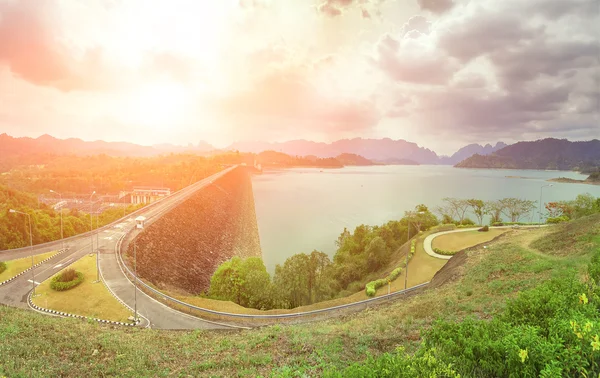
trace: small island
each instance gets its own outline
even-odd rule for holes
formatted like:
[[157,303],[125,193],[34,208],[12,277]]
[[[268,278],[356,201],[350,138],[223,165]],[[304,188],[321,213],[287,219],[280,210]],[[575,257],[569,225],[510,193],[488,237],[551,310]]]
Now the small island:
[[549,179],[548,181],[552,182],[567,183],[576,183],[585,184],[600,185],[600,171],[596,171],[598,172],[592,172],[587,179],[583,180],[580,180],[562,177]]

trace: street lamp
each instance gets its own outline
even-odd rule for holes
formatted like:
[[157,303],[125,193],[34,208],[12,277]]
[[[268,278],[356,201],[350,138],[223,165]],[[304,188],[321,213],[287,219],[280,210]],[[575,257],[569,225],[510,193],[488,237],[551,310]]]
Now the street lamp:
[[31,254],[32,274],[32,279],[33,295],[35,298],[35,276],[33,248],[32,237],[32,233],[31,218],[30,214],[18,211],[13,209],[9,209],[10,214],[11,213],[17,213],[22,215],[26,215],[28,218],[29,227],[30,245],[32,256]]
[[[93,254],[93,225],[93,214],[92,216],[93,209],[93,205],[92,198],[96,193],[94,190],[90,197],[90,229],[91,249],[91,253]],[[97,273],[97,278],[96,282],[99,282],[99,262],[98,249],[97,247],[96,253]]]
[[546,187],[551,187],[554,185],[552,184],[545,184],[547,185],[542,185],[540,189],[540,195],[539,212],[539,216],[538,218],[539,222],[539,227],[541,227],[541,221],[542,203],[542,196],[543,188]]
[[420,215],[426,213],[422,211],[415,213],[414,212],[410,212],[408,213],[407,224],[407,244],[408,242],[407,249],[406,257],[405,272],[405,283],[404,288],[406,291],[407,287],[408,267],[409,260],[410,246],[411,246],[410,241],[410,222],[411,218],[414,214],[418,214]]
[[50,192],[55,194],[59,195],[61,201],[60,214],[61,235],[62,247],[63,252],[65,248],[64,242],[63,223],[63,212],[62,195],[59,193],[53,190],[50,190]]

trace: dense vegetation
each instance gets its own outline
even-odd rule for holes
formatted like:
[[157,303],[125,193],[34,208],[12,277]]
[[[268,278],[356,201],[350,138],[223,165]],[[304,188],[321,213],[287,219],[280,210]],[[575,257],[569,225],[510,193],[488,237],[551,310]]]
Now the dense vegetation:
[[[31,215],[32,225],[33,243],[37,244],[60,239],[60,212],[38,200],[39,196],[52,196],[58,203],[59,197],[50,193],[50,189],[62,194],[63,199],[74,197],[88,201],[93,190],[99,198],[103,195],[118,195],[120,191],[131,190],[135,185],[148,186],[165,186],[175,191],[222,170],[224,164],[241,163],[245,157],[236,153],[227,154],[204,157],[193,155],[171,155],[148,158],[111,157],[106,155],[86,156],[71,156],[45,155],[40,158],[41,165],[11,165],[11,170],[0,176],[0,250],[23,247],[29,245],[28,227],[27,220],[21,215],[7,213],[11,208]],[[89,214],[75,209],[70,210],[64,209],[63,214],[64,237],[68,237],[91,230]],[[126,207],[109,207],[99,215],[98,225],[102,226],[112,222],[140,208],[134,205]],[[95,220],[93,228],[98,227]]]
[[[38,244],[60,239],[61,234],[60,221],[60,210],[56,211],[51,207],[37,201],[35,196],[0,185],[0,250],[24,247],[30,245],[28,218],[20,214],[9,213],[9,208],[25,213],[30,214],[33,244]],[[90,231],[90,214],[74,210],[63,210],[63,235],[67,237]],[[142,205],[132,205],[122,208],[109,208],[99,215],[97,219],[93,217],[93,228],[101,227],[118,219],[140,208]]]
[[256,161],[264,167],[312,167],[335,168],[342,168],[344,165],[339,161],[334,158],[319,158],[315,156],[307,156],[303,157],[297,156],[292,156],[281,152],[271,151],[265,151],[256,155]]
[[590,141],[580,142],[571,142],[565,139],[557,139],[549,138],[530,142],[520,142],[503,148],[489,155],[482,155],[476,154],[458,163],[455,167],[468,168],[487,168],[532,169],[569,170],[586,170],[600,166],[600,140],[595,139]]
[[296,254],[287,259],[282,266],[277,264],[272,282],[260,259],[242,260],[235,258],[222,264],[213,274],[209,295],[216,299],[230,300],[238,304],[260,309],[283,308],[293,308],[351,294],[364,288],[370,274],[378,271],[389,264],[392,253],[400,248],[407,241],[410,221],[410,234],[413,236],[438,224],[438,220],[425,205],[418,205],[415,212],[408,212],[400,221],[391,221],[380,226],[359,225],[352,233],[345,228],[336,241],[337,250],[332,261],[322,252],[314,251],[310,254]]
[[[470,251],[463,255],[465,261],[459,265],[448,264],[439,275],[456,277],[440,286],[436,279],[430,289],[420,294],[353,314],[312,323],[269,326],[248,330],[215,332],[202,330],[173,332],[161,330],[120,328],[79,321],[42,316],[34,312],[0,306],[0,340],[9,341],[0,343],[0,377],[159,376],[232,376],[295,377],[312,376],[449,377],[454,371],[464,377],[526,377],[549,376],[578,377],[580,373],[571,369],[572,363],[589,377],[597,376],[598,346],[596,342],[600,321],[597,292],[588,277],[600,277],[599,256],[589,264],[591,258],[600,248],[600,215],[596,214],[548,229],[516,230],[488,247]],[[555,255],[546,249],[532,250],[528,247],[530,239],[551,237],[559,241],[570,232],[568,225],[582,233],[571,242],[567,256]],[[586,327],[588,321],[592,324],[589,332]]]

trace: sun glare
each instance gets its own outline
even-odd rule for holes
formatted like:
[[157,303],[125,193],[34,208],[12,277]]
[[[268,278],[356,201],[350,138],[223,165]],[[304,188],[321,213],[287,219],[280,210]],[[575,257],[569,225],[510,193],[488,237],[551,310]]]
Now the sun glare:
[[185,87],[179,84],[172,82],[162,82],[147,85],[131,93],[128,97],[124,111],[124,117],[130,122],[163,130],[170,128],[173,124],[183,119],[190,101],[189,96]]

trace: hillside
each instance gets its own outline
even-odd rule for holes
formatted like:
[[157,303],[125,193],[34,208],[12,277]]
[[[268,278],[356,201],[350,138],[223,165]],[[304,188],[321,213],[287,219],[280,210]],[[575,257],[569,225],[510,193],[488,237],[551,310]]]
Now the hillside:
[[516,169],[573,170],[583,170],[600,166],[600,140],[595,139],[590,141],[580,142],[572,142],[565,139],[557,139],[549,138],[530,142],[520,142],[503,148],[487,156],[477,154],[455,165],[460,168],[493,168]]
[[[0,376],[127,376],[273,376],[282,377],[305,376],[362,377],[379,373],[392,377],[439,376],[468,376],[477,368],[481,377],[504,376],[540,376],[541,370],[554,366],[555,376],[577,376],[575,369],[594,377],[600,369],[586,364],[600,357],[592,348],[589,333],[584,333],[585,344],[576,337],[569,322],[574,316],[580,324],[599,322],[597,292],[588,292],[584,306],[580,299],[587,289],[578,281],[588,269],[590,258],[600,247],[600,237],[597,229],[600,219],[597,215],[577,220],[570,224],[531,230],[514,230],[486,247],[459,253],[433,279],[432,288],[419,295],[377,306],[356,314],[308,324],[270,326],[249,330],[214,332],[205,331],[179,332],[116,328],[68,319],[48,317],[29,311],[0,306],[0,339],[9,341],[0,343]],[[557,240],[570,240],[569,254],[558,255],[543,245],[534,249],[530,243],[547,237]],[[557,352],[562,354],[561,363],[552,363]],[[568,361],[572,361],[571,370],[560,370]],[[599,269],[600,256],[590,268]],[[558,340],[548,335],[557,333]],[[570,237],[573,228],[579,231]],[[576,349],[586,348],[585,354]]]
[[105,154],[109,156],[146,157],[169,153],[202,152],[214,150],[213,147],[204,142],[200,142],[197,146],[190,145],[186,147],[167,144],[152,146],[145,146],[124,142],[86,141],[77,138],[59,139],[46,134],[36,138],[27,137],[15,138],[4,133],[0,135],[0,172],[7,171],[17,165],[31,165],[46,164],[47,161],[55,156],[66,156],[70,155],[85,156]]
[[461,148],[450,157],[446,156],[440,156],[439,163],[442,164],[453,165],[458,163],[476,154],[483,155],[488,155],[503,148],[508,145],[502,142],[498,142],[493,146],[489,144],[483,146],[479,144],[470,144]]
[[299,140],[277,143],[255,142],[236,142],[228,147],[229,150],[238,150],[241,152],[248,152],[257,153],[267,150],[273,150],[282,152],[291,155],[303,156],[312,155],[322,158],[333,158],[341,154],[346,153],[360,155],[370,160],[381,161],[388,159],[409,159],[422,164],[438,164],[438,155],[431,150],[410,142],[403,140],[393,140],[389,138],[377,139],[371,139],[355,138],[339,140],[332,143],[323,143],[303,140]]
[[347,153],[342,153],[334,158],[345,166],[369,166],[376,164],[370,160],[363,157],[359,155]]

